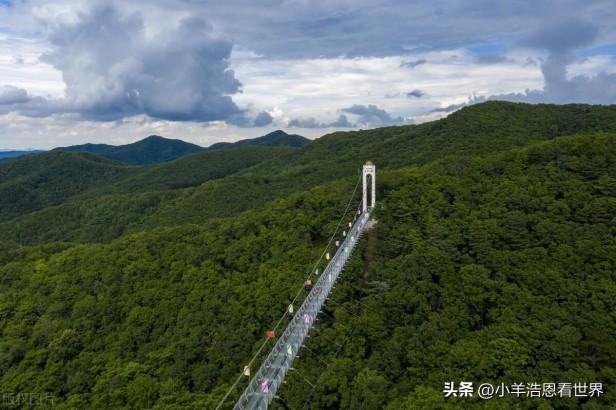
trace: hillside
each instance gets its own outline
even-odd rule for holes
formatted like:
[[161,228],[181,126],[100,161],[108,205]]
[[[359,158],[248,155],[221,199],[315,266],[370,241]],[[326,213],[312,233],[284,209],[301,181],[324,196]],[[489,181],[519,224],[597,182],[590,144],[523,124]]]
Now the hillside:
[[84,198],[76,198],[55,207],[41,210],[0,224],[0,238],[28,244],[52,240],[93,241],[108,241],[123,233],[188,223],[203,223],[212,218],[232,216],[249,209],[264,206],[271,201],[332,181],[356,175],[360,162],[368,158],[376,162],[380,170],[414,164],[421,165],[438,159],[498,152],[540,141],[550,140],[558,136],[600,131],[616,132],[616,106],[564,105],[531,105],[501,102],[488,102],[467,107],[441,120],[419,125],[383,128],[363,131],[339,132],[324,136],[303,146],[275,156],[217,179],[208,180],[201,184],[179,189],[157,190],[162,186],[158,183],[150,184],[157,189],[150,189],[148,178],[137,178],[140,187],[131,184],[132,194],[127,194],[125,190],[100,190]]
[[[334,409],[459,408],[459,403],[444,402],[442,391],[444,380],[496,381],[506,383],[525,381],[600,381],[609,386],[615,384],[616,286],[616,133],[590,132],[591,127],[608,128],[615,125],[576,118],[569,120],[587,133],[565,137],[529,126],[528,139],[502,125],[503,144],[488,144],[488,131],[483,139],[446,129],[461,117],[425,126],[450,143],[409,155],[409,159],[434,156],[432,161],[378,170],[377,227],[362,242],[298,363],[280,393],[289,408]],[[348,176],[225,218],[131,234],[104,244],[51,244],[23,248],[6,242],[0,251],[0,332],[0,384],[9,391],[33,391],[41,386],[54,395],[56,408],[212,409],[288,303],[335,224],[356,180],[352,171]],[[582,408],[587,398],[551,399],[553,409]],[[616,402],[616,393],[609,390],[587,408],[610,409]],[[414,133],[418,127],[382,129],[383,142],[404,134]],[[524,398],[527,408],[542,408],[542,399]],[[501,408],[514,408],[520,401],[498,398]],[[485,403],[469,399],[463,408],[485,408]],[[274,167],[283,155],[253,168]],[[465,155],[453,155],[451,148],[465,145]],[[475,138],[485,144],[467,145],[460,138]],[[491,129],[482,120],[473,124],[474,130]],[[379,130],[351,135],[378,137]],[[334,145],[336,134],[319,143]],[[345,147],[350,134],[339,134]],[[278,400],[272,408],[286,408]],[[304,379],[316,385],[314,392]],[[286,158],[297,158],[294,150]]]
[[[377,229],[364,242],[363,263],[358,257],[323,316],[322,328],[310,340],[305,355],[294,367],[309,380],[319,382],[315,392],[308,396],[305,382],[298,377],[291,378],[279,393],[292,408],[301,407],[309,399],[310,408],[422,409],[487,408],[483,400],[461,402],[443,400],[443,383],[448,380],[495,381],[509,385],[529,380],[602,380],[604,384],[616,382],[616,350],[611,342],[616,334],[616,320],[612,313],[616,294],[616,133],[560,138],[503,153],[438,161],[423,168],[407,168],[381,175],[379,189],[381,197]],[[616,402],[615,391],[599,399],[550,399],[551,408],[612,408]],[[546,400],[524,397],[525,408],[544,408]],[[519,400],[498,398],[499,408],[517,408]],[[344,345],[341,350],[332,341]]]
[[132,174],[134,170],[121,164],[110,161],[90,154],[79,153],[49,152],[36,155],[20,157],[5,161],[0,163],[0,220],[5,220],[40,209],[55,205],[63,202],[87,189],[117,180]]
[[173,190],[198,186],[207,181],[221,178],[275,157],[286,154],[293,149],[289,147],[267,146],[239,146],[232,150],[206,151],[188,155],[175,161],[150,167],[135,175],[109,187],[110,192],[136,192],[166,190]]
[[271,147],[276,146],[299,147],[309,144],[310,140],[299,135],[292,134],[288,134],[281,130],[278,130],[261,137],[241,140],[233,143],[223,142],[213,144],[205,149],[210,150],[214,150],[231,149],[248,146],[269,146]]
[[[131,144],[116,146],[105,144],[87,144],[55,148],[54,151],[71,152],[87,152],[108,159],[134,165],[145,165],[158,164],[172,161],[187,155],[197,153],[205,150],[211,151],[237,149],[251,146],[264,147],[301,147],[311,141],[301,136],[288,134],[283,131],[279,130],[263,136],[250,139],[246,139],[231,143],[225,142],[216,143],[206,148],[191,144],[181,140],[169,139],[154,135]],[[0,153],[1,160],[4,153]]]
[[247,146],[231,150],[207,151],[189,155],[172,162],[144,167],[129,167],[89,154],[77,153],[49,152],[33,158],[16,159],[0,166],[0,191],[3,195],[0,201],[0,215],[4,216],[4,231],[0,234],[0,238],[10,238],[23,243],[31,242],[34,237],[38,243],[56,240],[108,241],[127,232],[135,221],[148,217],[150,213],[165,202],[171,202],[186,191],[180,188],[195,187],[207,181],[221,178],[293,150],[289,147],[271,147]]
[[134,165],[143,165],[167,162],[181,157],[185,155],[197,152],[202,151],[202,147],[179,140],[169,139],[154,135],[131,144],[117,146],[113,146],[104,144],[89,144],[55,148],[54,151],[73,152],[88,152],[112,160]]

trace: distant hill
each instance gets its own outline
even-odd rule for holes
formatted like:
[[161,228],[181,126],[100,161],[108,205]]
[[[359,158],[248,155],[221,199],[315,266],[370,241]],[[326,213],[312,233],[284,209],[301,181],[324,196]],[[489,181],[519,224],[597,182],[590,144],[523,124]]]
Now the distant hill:
[[31,155],[43,152],[42,150],[36,150],[18,151],[12,150],[10,151],[0,151],[0,161],[12,158]]
[[288,147],[241,146],[236,149],[226,150],[205,151],[194,154],[188,155],[172,162],[141,168],[142,171],[108,187],[111,192],[122,193],[131,193],[185,188],[198,186],[207,181],[225,177],[264,161],[289,153],[294,148]]
[[[37,155],[15,158],[0,162],[0,221],[7,221],[15,218],[32,216],[47,226],[53,225],[55,229],[68,230],[75,233],[81,230],[80,225],[87,220],[83,230],[87,238],[110,239],[122,233],[126,228],[125,222],[148,215],[146,210],[158,207],[163,199],[167,200],[178,195],[171,191],[183,188],[196,187],[207,181],[224,177],[259,163],[289,153],[297,148],[286,147],[244,146],[229,150],[204,151],[182,157],[174,161],[146,166],[133,166],[111,160],[86,152],[51,151]],[[123,207],[131,208],[131,213],[125,208],[123,213],[108,214],[114,207],[103,200],[104,196],[121,202]],[[96,203],[97,210],[92,209],[84,214],[70,204]],[[17,235],[22,240],[36,233],[27,228]],[[50,231],[36,229],[41,239],[47,240],[51,238]],[[100,227],[105,227],[106,231],[101,232]],[[101,211],[107,213],[103,217]]]
[[225,142],[216,143],[205,149],[210,150],[214,150],[229,149],[246,146],[267,146],[271,147],[275,146],[302,147],[311,141],[303,136],[292,134],[288,134],[282,130],[278,130],[261,137],[241,140],[233,143]]
[[75,152],[85,152],[97,155],[111,160],[118,161],[133,165],[148,165],[169,162],[189,154],[205,151],[212,151],[225,150],[251,146],[274,147],[301,147],[307,144],[310,140],[299,135],[288,134],[282,130],[278,130],[261,137],[241,140],[233,143],[227,142],[216,143],[205,149],[197,145],[174,139],[168,139],[160,136],[152,135],[140,141],[131,144],[116,146],[105,144],[87,144],[55,148],[54,151]]
[[0,219],[4,220],[42,208],[58,204],[94,186],[109,182],[117,178],[128,176],[139,169],[118,163],[87,153],[51,152],[35,155],[31,155],[0,162]]
[[100,156],[109,159],[122,162],[133,165],[144,165],[161,163],[174,160],[188,154],[199,152],[204,149],[200,146],[175,139],[169,139],[154,135],[134,143],[125,145],[115,146],[104,144],[88,144],[55,148],[54,151],[75,152],[86,152]]
[[[204,153],[228,153],[224,150],[205,151],[159,169],[143,168],[142,172],[101,189],[97,187],[58,206],[40,210],[9,220],[0,220],[0,239],[10,239],[28,243],[39,243],[50,238],[58,240],[107,241],[120,233],[188,223],[202,223],[212,218],[234,216],[243,211],[265,205],[269,202],[331,181],[356,175],[361,162],[371,158],[381,170],[411,165],[420,165],[448,157],[474,156],[502,151],[566,135],[602,132],[616,133],[616,106],[564,105],[533,105],[502,102],[488,102],[467,107],[441,120],[423,124],[390,127],[362,131],[336,132],[319,138],[300,148],[292,148],[261,161],[258,153],[235,158],[233,164],[227,164],[222,156],[210,157]],[[222,163],[231,170],[216,169]],[[119,226],[99,221],[117,221]],[[121,225],[117,216],[122,215]]]

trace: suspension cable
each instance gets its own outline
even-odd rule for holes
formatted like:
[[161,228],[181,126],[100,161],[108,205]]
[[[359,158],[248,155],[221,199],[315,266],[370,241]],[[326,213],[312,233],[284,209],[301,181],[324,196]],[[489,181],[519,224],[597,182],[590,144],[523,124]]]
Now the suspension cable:
[[[350,198],[342,215],[333,233],[329,239],[322,253],[310,272],[308,274],[307,278],[309,278],[318,266],[330,247],[343,221],[346,216],[357,191],[357,189],[361,181],[361,173],[360,173],[357,181]],[[231,392],[235,389],[245,373],[242,371],[233,384],[232,384],[215,409],[218,410],[223,406]],[[270,340],[269,336],[262,344],[257,351],[252,357],[247,366],[250,370],[250,367],[265,347]],[[284,312],[272,330],[275,332],[282,322],[288,313],[289,313],[287,308]],[[304,283],[291,301],[291,305],[294,304],[305,288]]]

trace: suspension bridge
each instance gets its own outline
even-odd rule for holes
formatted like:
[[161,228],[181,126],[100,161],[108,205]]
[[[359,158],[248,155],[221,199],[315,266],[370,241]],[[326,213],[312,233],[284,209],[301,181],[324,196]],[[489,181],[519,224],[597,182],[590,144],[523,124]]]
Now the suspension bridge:
[[[375,203],[375,165],[368,161],[363,167],[361,178],[363,195],[360,208],[356,214],[354,222],[349,222],[349,231],[343,230],[343,242],[336,241],[336,250],[332,258],[328,251],[348,211],[358,186],[358,182],[339,223],[321,256],[315,265],[315,270],[324,255],[329,262],[297,311],[293,307],[303,288],[298,292],[287,310],[273,330],[268,332],[268,338],[276,338],[275,331],[287,313],[294,313],[292,318],[261,365],[251,378],[247,386],[233,407],[234,410],[267,410],[290,369],[317,317],[364,231],[370,226],[371,216]],[[222,399],[215,410],[219,410],[227,401],[229,395],[235,388],[242,377],[250,376],[250,367],[267,344],[266,340]]]

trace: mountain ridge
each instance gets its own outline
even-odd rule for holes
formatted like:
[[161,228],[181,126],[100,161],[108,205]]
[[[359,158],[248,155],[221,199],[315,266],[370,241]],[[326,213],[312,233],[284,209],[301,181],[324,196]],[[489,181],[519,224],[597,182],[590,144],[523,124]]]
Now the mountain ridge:
[[64,202],[90,188],[126,177],[136,171],[136,168],[89,153],[78,152],[50,151],[45,153],[17,158],[0,162],[0,217],[5,220],[26,213],[31,212]]
[[151,135],[143,139],[130,144],[118,145],[91,143],[62,147],[56,147],[51,151],[76,152],[86,152],[131,165],[151,165],[174,161],[187,155],[205,151],[229,150],[249,146],[282,147],[298,148],[310,142],[307,138],[294,134],[288,134],[282,130],[278,130],[259,137],[243,139],[235,142],[221,142],[215,143],[206,148],[178,139],[171,139],[156,135]]
[[[248,209],[263,206],[269,202],[324,183],[356,174],[361,163],[369,158],[375,161],[379,170],[415,164],[420,165],[448,156],[456,157],[501,151],[573,133],[597,131],[616,132],[616,106],[565,105],[535,105],[501,102],[489,102],[467,107],[443,119],[418,125],[396,126],[362,131],[334,132],[317,139],[302,147],[288,150],[252,163],[247,167],[242,166],[217,179],[193,178],[193,166],[183,167],[175,188],[162,181],[164,174],[156,173],[158,181],[150,185],[168,189],[163,191],[150,190],[148,178],[135,177],[129,196],[118,195],[127,192],[118,186],[106,191],[93,191],[87,197],[79,196],[50,208],[43,209],[0,223],[0,238],[15,239],[29,243],[56,238],[84,241],[107,241],[122,233],[185,223],[202,223],[208,219],[231,216]],[[48,220],[61,221],[49,231]],[[106,225],[96,223],[98,219],[113,221]],[[125,215],[123,220],[114,221],[115,214]],[[230,152],[225,150],[213,150],[210,154]]]
[[296,134],[289,134],[281,130],[277,130],[260,137],[240,140],[235,142],[223,142],[215,143],[206,148],[206,150],[216,150],[237,148],[237,147],[250,145],[257,146],[281,146],[300,147],[307,144],[312,140]]
[[53,151],[76,152],[87,152],[132,165],[148,165],[152,164],[172,161],[185,155],[202,151],[203,147],[177,139],[169,139],[156,135],[152,135],[133,143],[116,146],[105,144],[93,144],[89,143],[80,145],[54,148]]

